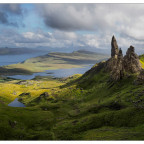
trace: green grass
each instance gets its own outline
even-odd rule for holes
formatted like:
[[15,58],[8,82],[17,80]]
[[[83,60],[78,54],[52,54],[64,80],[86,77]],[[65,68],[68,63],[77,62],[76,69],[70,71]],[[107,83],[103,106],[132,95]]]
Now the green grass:
[[141,63],[143,70],[144,68],[144,55],[140,55],[139,57],[140,59],[140,63]]
[[[49,77],[37,77],[33,80],[28,80],[23,83],[18,83],[18,80],[1,80],[0,87],[0,113],[1,117],[0,122],[0,139],[4,140],[8,139],[23,140],[144,140],[144,85],[134,83],[137,79],[137,75],[132,75],[117,82],[113,82],[109,81],[109,73],[106,73],[103,68],[96,70],[96,64],[92,69],[83,75],[77,75],[63,79],[52,79]],[[15,98],[19,98],[21,93],[30,93],[30,95],[22,95],[23,98],[22,102],[26,104],[27,108],[20,108],[8,107],[7,104]],[[49,92],[49,97],[43,97],[39,100],[39,96],[44,92]],[[16,95],[14,92],[15,89]]]

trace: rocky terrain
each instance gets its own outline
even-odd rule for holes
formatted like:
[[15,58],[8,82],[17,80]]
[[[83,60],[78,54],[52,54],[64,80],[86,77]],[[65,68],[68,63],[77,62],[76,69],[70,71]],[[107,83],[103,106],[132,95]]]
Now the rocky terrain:
[[130,46],[127,51],[125,56],[123,56],[122,50],[118,48],[117,42],[114,36],[112,37],[111,46],[111,57],[106,63],[106,70],[111,72],[111,76],[112,80],[118,80],[122,79],[125,75],[130,74],[136,73],[140,73],[140,72],[142,69],[141,64],[140,64],[138,55],[135,52],[135,50],[133,46]]

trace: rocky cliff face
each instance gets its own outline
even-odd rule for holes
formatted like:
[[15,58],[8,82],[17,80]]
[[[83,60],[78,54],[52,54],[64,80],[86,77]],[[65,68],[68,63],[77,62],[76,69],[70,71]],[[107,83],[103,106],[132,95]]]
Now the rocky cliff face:
[[118,45],[116,40],[114,36],[112,37],[111,46],[111,58],[106,62],[105,66],[105,70],[110,72],[111,74],[111,79],[116,81],[122,79],[124,77],[124,73],[139,73],[141,70],[141,65],[139,61],[139,59],[136,53],[135,52],[134,47],[132,46],[130,46],[130,49],[129,47],[126,54],[123,58],[122,50],[118,48]]
[[124,68],[126,72],[135,73],[139,72],[141,69],[141,65],[139,61],[139,59],[136,53],[135,52],[133,45],[132,47],[131,45],[129,49],[128,47],[128,49],[125,56],[124,57]]
[[113,68],[111,73],[111,77],[112,79],[117,81],[118,80],[123,78],[124,74],[123,58],[122,50],[120,48],[118,55],[118,56],[116,60],[116,64]]

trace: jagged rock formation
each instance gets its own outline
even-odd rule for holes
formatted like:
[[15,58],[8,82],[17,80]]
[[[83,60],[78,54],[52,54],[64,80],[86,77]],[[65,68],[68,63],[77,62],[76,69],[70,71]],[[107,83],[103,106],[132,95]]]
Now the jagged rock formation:
[[117,81],[118,80],[123,78],[124,74],[123,60],[123,56],[122,51],[120,48],[118,55],[118,58],[117,56],[115,67],[114,65],[113,69],[111,73],[111,77],[112,79]]
[[114,36],[112,37],[111,46],[111,57],[107,62],[106,60],[105,66],[105,70],[111,73],[111,79],[115,81],[122,79],[124,77],[124,73],[137,73],[141,71],[141,65],[139,61],[139,59],[136,53],[135,52],[134,47],[132,46],[130,46],[130,49],[129,47],[126,54],[123,58],[122,50],[118,48],[117,42]]
[[128,47],[128,49],[125,56],[124,57],[124,68],[126,72],[135,73],[139,72],[141,69],[141,63],[140,65],[139,59],[137,55],[134,50],[134,47],[132,46],[131,45],[129,49]]
[[112,37],[111,46],[111,57],[113,57],[117,58],[119,51],[118,47],[117,42],[114,36]]
[[111,42],[111,58],[106,62],[106,66],[105,67],[106,71],[110,71],[109,72],[113,71],[113,68],[114,70],[117,66],[117,60],[119,52],[118,45],[116,40],[114,36],[113,35]]

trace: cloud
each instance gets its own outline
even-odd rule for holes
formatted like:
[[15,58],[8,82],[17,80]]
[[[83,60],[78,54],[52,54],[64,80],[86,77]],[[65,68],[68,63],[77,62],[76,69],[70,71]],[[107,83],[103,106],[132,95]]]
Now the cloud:
[[18,27],[19,24],[21,23],[19,19],[17,21],[17,18],[22,17],[23,13],[23,11],[20,4],[0,4],[0,23],[5,25],[9,25],[13,26]]
[[3,24],[8,23],[7,16],[5,13],[1,12],[0,13],[0,22]]
[[144,31],[143,27],[144,23],[144,5],[142,4],[37,4],[36,7],[37,8],[40,15],[42,16],[45,23],[48,27],[51,27],[55,29],[66,31],[79,31],[84,30],[89,31],[93,31],[106,34],[109,33],[113,34],[114,33],[119,33],[119,34],[123,33],[128,35],[137,39],[144,39]]
[[22,13],[22,9],[20,4],[1,4],[0,7],[1,10],[7,12],[11,14],[17,15],[21,15]]
[[45,24],[50,27],[62,30],[72,30],[87,29],[91,30],[91,27],[89,27],[93,22],[92,18],[93,18],[90,12],[89,11],[89,7],[88,9],[87,5],[79,4],[40,4],[42,5],[38,4],[36,5],[41,15],[43,16]]
[[11,29],[2,29],[0,35],[0,45],[3,46],[18,47],[16,46],[25,47],[38,47],[42,46],[53,47],[61,48],[62,47],[69,48],[73,46],[73,47],[86,46],[95,47],[93,46],[98,46],[98,44],[95,36],[93,35],[80,35],[73,32],[65,32],[56,30],[51,33],[49,32],[45,32],[41,30],[39,30],[35,32],[24,32],[20,34],[16,31]]
[[[16,30],[10,29],[0,29],[1,33],[0,34],[0,47],[25,47],[32,48],[47,47],[47,49],[50,48],[57,48],[61,49],[66,48],[71,51],[75,49],[75,50],[82,49],[93,50],[97,50],[97,48],[103,50],[105,54],[105,50],[106,51],[110,53],[111,43],[111,39],[112,35],[111,34],[103,35],[97,35],[96,33],[88,34],[78,34],[74,32],[66,32],[58,30],[54,30],[53,32],[48,32],[41,30],[39,30],[35,32],[24,32],[20,34]],[[132,42],[132,39],[128,37],[121,36],[117,38],[117,40],[119,47],[121,47],[123,51],[124,54],[130,45],[134,45],[136,47],[136,51],[140,53],[142,51],[144,51],[143,47],[144,43],[144,41],[140,41],[134,40]]]

